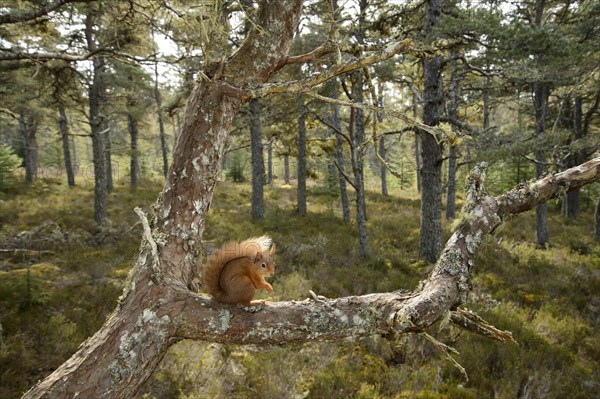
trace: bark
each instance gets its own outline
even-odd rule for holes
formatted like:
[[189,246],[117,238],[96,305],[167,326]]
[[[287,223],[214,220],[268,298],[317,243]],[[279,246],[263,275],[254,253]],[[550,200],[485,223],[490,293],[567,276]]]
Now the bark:
[[456,183],[457,161],[457,155],[458,157],[457,148],[454,144],[449,147],[448,158],[448,172],[447,191],[446,214],[446,218],[449,222],[455,219],[456,213]]
[[483,126],[484,132],[489,126],[490,107],[489,100],[489,94],[491,82],[491,78],[487,75],[485,78],[482,94],[483,96]]
[[[441,182],[442,148],[436,137],[427,132],[419,131],[420,144],[421,166],[419,172],[421,180],[421,210],[420,233],[420,245],[419,249],[420,257],[433,264],[438,258],[442,248],[441,199],[442,189]],[[442,102],[442,85],[441,81],[442,61],[438,55],[423,61],[424,79],[423,104],[423,121],[426,125],[433,126],[438,125]],[[439,20],[441,13],[441,0],[426,0],[426,14],[424,32],[428,36],[432,34],[433,27]]]
[[252,168],[252,216],[253,220],[262,220],[264,217],[264,176],[265,172],[264,167],[262,136],[260,120],[260,105],[258,99],[253,99],[249,101],[250,117],[251,148]]
[[[548,102],[550,90],[550,84],[537,81],[534,85],[534,90],[535,126],[535,134],[539,139],[545,135],[545,126],[548,109]],[[543,203],[536,207],[536,245],[540,248],[544,248],[549,244],[548,221],[548,211],[547,204]],[[545,166],[545,157],[544,152],[539,147],[535,149],[536,171],[536,177],[540,178],[546,173]]]
[[[367,256],[367,232],[366,221],[367,219],[364,186],[364,146],[362,146],[364,138],[364,114],[362,109],[354,108],[351,111],[351,122],[352,126],[350,130],[351,150],[351,161],[353,173],[355,193],[356,217],[359,245],[359,254],[362,258]],[[363,83],[362,71],[356,74],[356,80],[354,81],[352,89],[353,101],[362,103],[363,97],[362,87]]]
[[267,146],[267,184],[272,185],[273,183],[273,144],[274,138],[272,138],[268,141]]
[[[387,170],[383,162],[380,166],[381,191],[382,195],[386,196],[388,195],[387,178]],[[380,137],[378,142],[379,147],[378,151],[382,159],[386,160],[386,152],[385,137]]]
[[[381,190],[382,195],[386,196],[388,195],[387,178],[387,169],[383,161],[380,166],[380,170]],[[379,138],[378,148],[378,152],[381,158],[386,162],[386,154],[387,154],[385,142],[385,135]],[[378,106],[383,109],[384,105],[384,98],[382,92],[383,88],[383,84],[379,84],[379,89]],[[382,112],[378,112],[377,117],[379,123],[383,122],[383,116]]]
[[[340,133],[342,128],[340,120],[339,105],[333,103],[331,110],[332,125],[336,131],[335,133],[336,153],[338,168],[338,179],[340,191],[340,198],[342,209],[343,219],[345,223],[350,223],[350,212],[347,191],[347,183],[344,174],[344,155],[342,138]],[[334,82],[332,92],[332,98],[337,99],[339,98],[339,83],[337,79],[333,79]]]
[[[359,256],[363,258],[367,256],[368,249],[367,238],[367,215],[364,182],[364,161],[366,148],[363,144],[365,135],[364,118],[364,113],[363,109],[357,108],[353,108],[354,116],[354,124],[350,131],[350,137],[352,144],[352,149],[351,153],[356,201],[356,220],[358,232],[359,250]],[[359,0],[358,30],[356,36],[357,43],[360,45],[364,44],[366,25],[366,13],[369,3],[367,0]],[[358,70],[355,74],[355,78],[352,85],[352,101],[363,104],[363,96],[364,76],[362,70]]]
[[74,174],[79,172],[79,165],[77,152],[77,148],[75,138],[74,136],[71,136],[70,143],[70,147],[72,151],[72,162]]
[[[576,96],[574,100],[573,116],[573,120],[571,138],[571,142],[583,139],[583,123],[582,100],[581,96]],[[576,219],[579,213],[579,190],[574,190],[564,195],[564,214],[567,218]],[[578,164],[583,160],[581,155],[577,150],[573,150],[573,152],[568,155],[565,163],[567,167],[572,167]]]
[[[104,150],[106,173],[106,178],[107,192],[110,193],[114,190],[114,183],[113,179],[114,175],[112,167],[112,161],[111,132],[115,132],[116,127],[115,125],[107,126],[102,130],[104,133],[104,143],[105,145]],[[105,123],[108,122],[106,119],[102,119]]]
[[137,122],[133,115],[128,114],[128,129],[130,136],[130,184],[132,188],[137,187],[138,181],[140,177],[141,173],[139,157],[138,140],[138,133]]
[[163,112],[162,107],[162,100],[158,85],[158,62],[155,62],[154,69],[155,73],[154,86],[154,95],[155,101],[157,108],[157,113],[159,125],[159,133],[161,145],[161,150],[163,162],[163,173],[166,178],[168,171],[168,146],[166,140],[166,134],[164,124]]
[[307,214],[306,194],[306,131],[305,123],[306,111],[304,105],[304,98],[301,94],[298,99],[298,124],[297,147],[298,154],[297,155],[297,210],[299,215],[304,216]]
[[[105,141],[106,135],[104,131],[105,123],[101,110],[105,85],[103,74],[105,73],[105,61],[103,57],[98,57],[93,59],[92,72],[92,82],[88,90],[89,121],[91,130],[92,146],[94,169],[94,218],[97,223],[105,224],[107,217],[107,208],[108,188],[107,184],[106,147]],[[96,23],[95,22],[97,15],[96,4],[90,2],[87,6],[86,27],[85,31],[88,50],[93,51],[97,50],[97,46],[94,32]]]
[[68,129],[66,114],[64,106],[59,106],[59,125],[61,137],[63,148],[63,154],[65,165],[65,169],[67,177],[67,180],[69,187],[75,186],[75,182],[73,168],[71,160],[71,154],[69,146]]
[[[421,147],[420,136],[417,132],[414,137],[415,153],[414,151],[416,170],[417,170],[416,177],[417,189],[418,193],[421,193],[422,189],[421,176],[420,172],[422,163],[421,154]],[[416,93],[413,93],[412,105],[413,117],[416,121],[418,111],[417,102],[417,97]]]
[[284,155],[284,182],[285,184],[289,184],[290,182],[290,173],[289,158],[289,154],[287,153],[285,154]]
[[[451,221],[455,218],[456,212],[456,182],[457,162],[458,150],[456,145],[450,144],[448,151],[448,168],[447,181],[446,204],[446,220]],[[457,71],[456,61],[453,61],[452,75],[449,89],[450,101],[448,109],[449,118],[458,119],[458,105],[459,89],[458,90],[459,77]],[[486,111],[487,103],[487,91],[485,91],[484,98],[484,124],[489,122],[488,116]],[[455,129],[454,124],[452,129]]]
[[24,155],[25,177],[26,182],[30,184],[37,178],[38,172],[38,149],[36,133],[37,135],[37,122],[32,114],[27,117],[26,118],[22,112],[19,116],[19,129],[20,129],[23,142]]

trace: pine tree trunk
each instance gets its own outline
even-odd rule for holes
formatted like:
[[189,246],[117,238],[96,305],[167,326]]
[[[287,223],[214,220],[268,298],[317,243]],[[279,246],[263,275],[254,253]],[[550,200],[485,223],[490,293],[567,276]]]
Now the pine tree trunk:
[[306,115],[306,111],[304,105],[304,97],[300,94],[298,101],[298,124],[297,147],[298,154],[297,157],[297,210],[299,215],[304,216],[307,214],[306,183],[306,151],[307,151],[305,119]]
[[157,112],[159,125],[159,133],[161,145],[161,149],[163,162],[163,174],[166,178],[168,171],[168,146],[166,140],[166,133],[165,131],[161,96],[158,85],[158,64],[156,61],[155,64],[154,95],[157,108]]
[[[419,257],[433,264],[438,258],[442,248],[441,200],[442,188],[441,182],[442,158],[442,149],[436,138],[428,132],[419,131],[422,164],[419,172],[421,179],[421,215]],[[430,126],[435,126],[439,123],[439,119],[442,103],[442,84],[441,80],[442,60],[437,56],[423,61],[424,76],[423,109],[423,122]],[[424,33],[429,36],[433,31],[433,27],[439,20],[441,13],[441,0],[426,0],[426,15]],[[428,40],[434,40],[431,36]]]
[[[350,131],[350,138],[352,142],[352,165],[354,177],[354,185],[356,189],[356,220],[358,232],[359,250],[359,256],[366,257],[368,252],[367,233],[367,215],[365,195],[364,172],[364,162],[366,147],[362,145],[365,137],[364,116],[364,112],[361,108],[356,108],[351,111],[354,112],[354,122],[353,127]],[[358,31],[356,34],[357,43],[364,44],[366,25],[366,13],[369,3],[367,0],[359,0]],[[353,101],[363,104],[364,76],[362,70],[354,72],[354,78],[352,86],[352,93]]]
[[449,147],[448,160],[448,175],[447,192],[446,215],[446,219],[450,221],[454,219],[456,214],[456,183],[457,161],[457,150],[456,146],[452,145]]
[[[387,170],[383,162],[380,166],[381,191],[382,195],[386,196],[388,195],[387,178]],[[378,142],[379,147],[378,151],[382,159],[386,160],[386,155],[385,137],[380,137]]]
[[[550,88],[548,83],[536,82],[534,85],[534,103],[536,123],[535,124],[535,134],[539,139],[545,135],[545,126],[548,108],[548,100],[550,92]],[[549,242],[549,238],[547,216],[548,214],[547,203],[536,206],[536,245],[540,248],[545,248]],[[536,171],[536,177],[541,178],[546,172],[545,164],[546,160],[543,151],[535,149]]]
[[272,138],[268,141],[267,146],[267,184],[272,185],[273,183],[273,144],[274,138]]
[[25,177],[25,181],[30,184],[34,182],[38,174],[38,149],[36,133],[37,133],[37,123],[32,115],[30,115],[26,118],[22,112],[19,117],[19,128],[21,132],[24,152]]
[[138,142],[138,133],[137,122],[133,115],[128,114],[128,128],[130,136],[130,184],[132,188],[136,188],[141,174],[140,167],[139,155]]
[[289,158],[289,154],[287,153],[285,154],[284,155],[284,183],[287,184],[285,185],[290,184],[290,171]]
[[264,217],[264,162],[262,138],[260,119],[260,105],[257,99],[253,99],[249,101],[250,117],[251,145],[252,167],[252,209],[251,211],[253,220],[262,220]]
[[[446,203],[446,220],[450,221],[454,219],[456,212],[456,184],[457,162],[458,150],[456,145],[450,145],[448,149],[448,169],[447,180]],[[457,70],[456,61],[452,61],[452,72],[449,90],[450,99],[448,109],[448,113],[451,118],[458,119],[459,75],[458,77]],[[484,122],[489,117],[484,110]],[[484,109],[486,105],[485,96],[484,97]]]
[[490,113],[489,94],[489,90],[491,79],[488,75],[485,78],[482,94],[483,98],[483,126],[484,132],[489,126]]
[[61,135],[61,139],[63,148],[63,154],[65,165],[65,169],[67,177],[68,186],[71,187],[75,186],[75,182],[72,164],[71,159],[71,155],[69,146],[68,129],[66,114],[64,106],[60,105],[59,108],[59,126]]
[[[421,194],[422,188],[421,177],[420,172],[422,163],[421,154],[421,147],[420,136],[417,132],[414,136],[414,153],[416,169],[417,173],[416,174],[417,192]],[[413,115],[415,119],[418,117],[417,97],[416,93],[413,93],[412,105]]]
[[[355,192],[356,214],[356,220],[358,232],[359,250],[359,254],[362,258],[367,256],[367,228],[366,223],[367,219],[364,186],[364,148],[362,145],[364,138],[364,113],[362,109],[354,108],[350,111],[353,116],[349,119],[354,122],[350,131],[350,138],[352,143],[351,156],[351,160],[353,172]],[[352,87],[352,92],[353,100],[359,103],[363,103],[363,84],[364,80],[362,71],[354,72],[354,79]]]
[[416,169],[417,173],[416,174],[417,192],[420,193],[422,192],[421,170],[422,166],[421,149],[421,143],[420,136],[418,133],[414,135],[414,153]]
[[[107,217],[107,209],[108,187],[107,177],[105,133],[103,129],[105,125],[101,111],[105,84],[103,75],[105,70],[105,60],[101,57],[93,58],[92,71],[92,82],[88,90],[89,119],[91,132],[94,169],[94,218],[97,223],[105,224]],[[97,15],[96,4],[92,3],[88,3],[87,8],[86,27],[85,31],[88,50],[92,52],[97,50],[97,46],[95,36],[95,22]]]
[[[386,196],[388,195],[387,178],[387,170],[385,164],[382,162],[380,166],[380,170],[381,190],[382,195]],[[387,153],[385,136],[380,136],[378,140],[378,152],[380,157],[385,161],[387,160]],[[382,110],[384,106],[383,85],[381,82],[378,86],[378,107]],[[378,123],[383,122],[383,116],[382,112],[378,111],[377,116]]]
[[[109,193],[113,192],[114,188],[114,179],[115,174],[113,170],[112,159],[112,144],[111,139],[112,133],[117,128],[111,124],[111,126],[107,126],[101,131],[105,132],[104,134],[105,156],[106,176],[107,192]],[[119,172],[117,164],[117,175]],[[108,120],[103,119],[104,123]]]
[[77,152],[77,148],[76,144],[75,137],[72,136],[70,140],[70,147],[72,151],[72,161],[73,171],[75,174],[79,172],[79,165]]
[[[583,138],[583,121],[582,100],[582,96],[576,96],[574,100],[572,135],[572,141],[576,141]],[[575,189],[565,194],[564,201],[564,214],[567,218],[576,219],[579,213],[580,202],[579,199],[579,189]],[[573,153],[568,156],[565,163],[566,168],[572,167],[578,165],[583,160],[580,154],[574,149]]]
[[439,256],[442,248],[442,242],[441,207],[442,203],[441,168],[441,147],[433,136],[427,133],[420,133],[422,166],[420,171],[422,188],[421,195],[420,251],[420,257],[425,260],[431,263],[435,262]]
[[[340,120],[339,105],[333,104],[331,108],[331,122],[336,131],[335,136],[336,152],[337,162],[339,169],[337,174],[338,178],[343,219],[345,223],[350,223],[350,212],[347,191],[347,183],[343,174],[344,172],[344,158],[343,143],[341,135],[342,128]],[[333,79],[332,98],[337,99],[339,98],[339,83],[337,79]]]

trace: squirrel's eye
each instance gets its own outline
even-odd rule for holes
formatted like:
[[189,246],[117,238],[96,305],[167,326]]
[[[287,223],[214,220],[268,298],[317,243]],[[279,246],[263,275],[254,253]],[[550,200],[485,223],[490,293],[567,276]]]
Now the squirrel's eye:
[[266,268],[267,264],[266,266],[266,263],[262,262],[264,263],[261,263],[261,268]]

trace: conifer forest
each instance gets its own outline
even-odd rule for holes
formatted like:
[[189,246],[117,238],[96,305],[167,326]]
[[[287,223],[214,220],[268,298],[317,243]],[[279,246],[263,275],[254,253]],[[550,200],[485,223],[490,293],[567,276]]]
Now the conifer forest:
[[591,399],[600,397],[600,2],[587,0],[5,0],[0,1],[0,398],[161,399],[165,398],[358,399]]

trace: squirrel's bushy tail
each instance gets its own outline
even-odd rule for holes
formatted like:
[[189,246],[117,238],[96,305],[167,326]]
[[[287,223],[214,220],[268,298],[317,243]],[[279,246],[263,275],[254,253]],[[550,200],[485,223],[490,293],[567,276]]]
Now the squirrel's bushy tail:
[[220,300],[226,295],[220,284],[220,279],[222,271],[227,263],[235,259],[246,257],[255,257],[258,252],[263,253],[267,253],[272,244],[272,239],[265,235],[260,237],[251,238],[241,242],[231,242],[224,245],[210,255],[205,266],[203,276],[203,284],[208,293],[216,299]]

